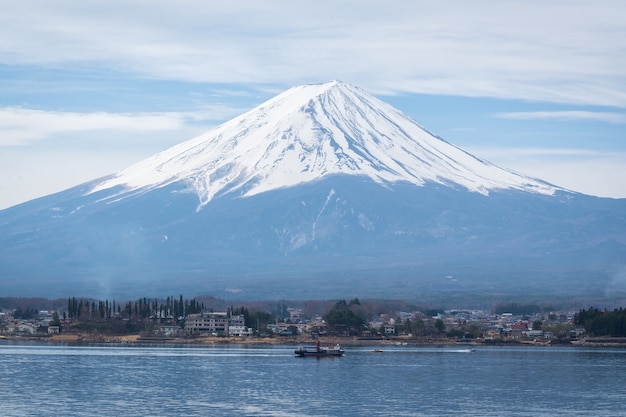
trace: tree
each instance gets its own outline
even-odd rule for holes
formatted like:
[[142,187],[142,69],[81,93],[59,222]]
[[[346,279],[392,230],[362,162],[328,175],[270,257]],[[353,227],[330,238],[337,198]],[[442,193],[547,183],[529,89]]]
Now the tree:
[[261,311],[256,311],[251,313],[250,312],[246,320],[246,326],[254,329],[257,334],[266,333],[267,331],[267,325],[274,322],[275,318],[269,313]]
[[465,335],[465,333],[463,329],[459,329],[457,328],[458,329],[453,329],[449,330],[446,334],[447,337],[454,338],[463,338]]
[[32,309],[29,307],[23,308],[19,307],[13,311],[13,316],[16,320],[17,319],[29,320],[37,318],[37,317],[39,313],[37,309]]
[[58,313],[56,311],[53,313],[53,317],[50,323],[50,326],[60,326],[61,324]]
[[466,331],[465,337],[474,339],[482,336],[479,326],[472,324],[474,325],[470,325],[468,329],[465,329]]
[[421,318],[416,318],[412,324],[412,330],[411,330],[413,334],[417,334],[421,335],[424,333],[425,323]]
[[597,336],[605,336],[622,337],[626,336],[626,312],[623,308],[615,309],[611,312],[605,310],[601,311],[592,307],[588,310],[582,310],[575,315],[574,322],[578,325],[583,325],[588,333]]
[[410,319],[406,319],[404,322],[403,327],[403,331],[405,334],[409,334],[412,333],[412,323]]
[[[344,299],[337,302],[333,308],[324,316],[324,319],[329,326],[337,331],[343,329],[347,330],[349,333],[360,332],[364,327],[366,322],[364,318],[352,311]],[[360,304],[355,303],[351,303],[356,306]]]
[[436,329],[438,333],[444,333],[445,329],[445,324],[442,320],[438,318],[435,322],[435,329]]
[[276,306],[272,313],[275,316],[281,319],[283,319],[290,318],[290,314],[288,310],[287,304],[283,301],[282,303],[276,305]]

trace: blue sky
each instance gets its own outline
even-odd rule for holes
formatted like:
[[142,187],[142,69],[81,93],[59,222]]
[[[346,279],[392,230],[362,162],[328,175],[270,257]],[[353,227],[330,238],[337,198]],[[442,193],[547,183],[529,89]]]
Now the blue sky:
[[605,197],[626,198],[626,5],[623,1],[397,1],[383,4],[377,1],[305,2],[283,1],[233,1],[228,4],[192,1],[58,1],[2,2],[0,10],[0,209],[114,172],[170,146],[193,137],[253,107],[292,86],[338,79],[358,86],[399,108],[435,134],[483,159],[572,190]]

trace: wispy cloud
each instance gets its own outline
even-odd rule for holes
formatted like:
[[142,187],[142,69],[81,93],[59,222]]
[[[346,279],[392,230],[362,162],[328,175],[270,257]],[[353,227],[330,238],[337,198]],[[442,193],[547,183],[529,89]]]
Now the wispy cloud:
[[0,147],[25,145],[29,143],[54,137],[59,134],[77,132],[90,132],[107,130],[124,132],[126,135],[141,132],[179,131],[187,125],[195,123],[205,123],[222,120],[224,113],[233,112],[220,109],[213,111],[175,112],[135,113],[117,113],[99,112],[87,113],[39,110],[16,107],[0,108]]
[[100,130],[146,131],[155,130],[172,130],[180,128],[182,123],[179,117],[175,115],[144,115],[140,114],[130,115],[113,114],[101,112],[97,113],[85,113],[55,112],[16,108],[5,108],[0,111],[0,146],[7,146],[20,145],[47,137],[60,132],[70,132]]
[[617,124],[626,124],[626,113],[608,112],[584,111],[534,111],[532,112],[517,112],[497,113],[495,116],[502,119],[527,120],[545,120],[568,121],[596,121]]
[[563,158],[574,159],[578,158],[601,159],[622,160],[626,162],[626,152],[621,152],[580,148],[551,148],[529,147],[512,147],[508,148],[502,147],[467,147],[466,150],[481,157],[490,160],[508,160],[513,161],[518,158],[531,158],[535,159],[546,158]]
[[592,149],[576,148],[471,148],[470,152],[503,167],[547,181],[563,188],[591,195],[614,198],[623,198],[626,193],[626,176],[620,174],[626,172],[626,151],[601,151]]
[[8,65],[26,65],[113,70],[150,78],[217,83],[245,83],[289,85],[338,79],[357,84],[375,93],[409,92],[507,98],[626,107],[626,23],[626,8],[621,0],[587,0],[505,2],[452,0],[445,3],[398,1],[392,7],[376,1],[308,2],[277,1],[263,4],[252,0],[212,3],[170,1],[150,2],[90,2],[88,6],[80,2],[13,2],[4,6],[0,21],[4,32],[12,35],[0,39],[0,63]]

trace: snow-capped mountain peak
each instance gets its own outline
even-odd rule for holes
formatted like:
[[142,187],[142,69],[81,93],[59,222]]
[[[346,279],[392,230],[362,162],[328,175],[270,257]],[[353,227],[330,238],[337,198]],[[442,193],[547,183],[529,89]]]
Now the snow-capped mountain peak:
[[230,193],[239,196],[249,196],[276,189],[313,181],[332,174],[342,174],[366,176],[379,183],[405,181],[421,186],[428,182],[461,186],[471,191],[487,194],[494,189],[514,189],[552,195],[557,188],[541,181],[523,176],[478,159],[432,134],[398,110],[354,86],[337,81],[327,83],[306,85],[294,87],[239,116],[200,136],[170,148],[138,163],[108,178],[94,188],[94,192],[122,185],[126,191],[159,188],[182,180],[198,195],[201,207],[219,195]]

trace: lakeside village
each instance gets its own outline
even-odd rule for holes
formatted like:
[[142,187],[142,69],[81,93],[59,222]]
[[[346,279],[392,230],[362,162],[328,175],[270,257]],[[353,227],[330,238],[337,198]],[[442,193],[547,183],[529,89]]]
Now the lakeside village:
[[[70,298],[66,306],[52,310],[41,310],[28,306],[28,299],[9,299],[0,299],[0,339],[27,340],[40,340],[71,343],[151,343],[258,343],[291,344],[318,340],[347,345],[374,345],[378,344],[417,345],[483,344],[586,345],[626,345],[626,310],[616,309],[612,311],[592,308],[576,311],[551,311],[535,305],[500,304],[493,311],[475,310],[441,310],[425,309],[402,311],[398,307],[407,309],[412,306],[398,302],[360,302],[357,298],[348,302],[342,300],[334,303],[321,301],[300,303],[296,306],[288,306],[286,302],[245,307],[227,307],[218,312],[197,299],[183,300],[182,296],[178,299],[170,297],[162,301],[144,298],[121,305],[115,302]],[[21,304],[17,307],[5,308],[2,304]]]

